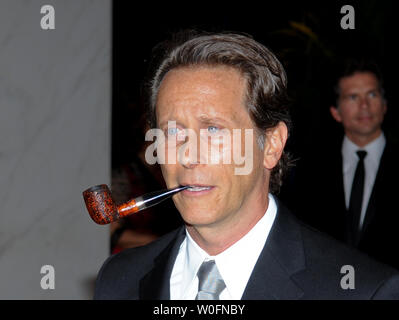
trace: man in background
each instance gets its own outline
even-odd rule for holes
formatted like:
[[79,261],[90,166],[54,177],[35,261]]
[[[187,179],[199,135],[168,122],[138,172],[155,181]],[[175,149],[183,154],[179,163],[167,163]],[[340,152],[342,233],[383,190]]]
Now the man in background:
[[[296,177],[297,185],[293,194],[296,200],[292,203],[298,215],[307,222],[319,229],[383,262],[399,268],[399,257],[397,253],[399,245],[399,209],[395,200],[397,196],[395,185],[399,180],[398,170],[399,158],[397,148],[385,135],[382,129],[382,124],[387,111],[387,102],[385,98],[382,78],[379,69],[373,62],[348,60],[345,64],[335,86],[336,104],[330,107],[331,116],[343,127],[344,136],[336,138],[337,144],[326,139],[324,144],[299,161]],[[313,195],[309,205],[304,206],[303,197],[304,192]]]

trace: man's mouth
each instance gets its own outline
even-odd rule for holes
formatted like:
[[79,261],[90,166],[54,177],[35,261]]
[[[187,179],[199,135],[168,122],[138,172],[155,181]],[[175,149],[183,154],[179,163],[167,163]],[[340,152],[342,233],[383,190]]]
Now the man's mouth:
[[207,186],[203,187],[195,186],[191,186],[187,189],[185,190],[192,191],[197,191],[195,192],[201,191],[208,190],[212,188],[213,187],[208,186],[207,188]]
[[361,121],[367,121],[372,119],[372,116],[370,115],[361,115],[363,116],[358,116],[358,120]]
[[183,193],[183,194],[190,195],[190,194],[194,195],[194,194],[198,195],[208,193],[206,192],[214,188],[214,186],[193,184],[187,183],[182,185],[190,186],[190,187],[184,190]]

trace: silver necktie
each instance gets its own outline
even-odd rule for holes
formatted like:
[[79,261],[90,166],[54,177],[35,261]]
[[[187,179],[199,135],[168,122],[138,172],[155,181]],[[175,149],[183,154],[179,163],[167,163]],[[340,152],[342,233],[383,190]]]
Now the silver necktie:
[[214,260],[210,260],[208,261],[204,261],[201,266],[197,274],[199,281],[198,293],[195,300],[219,300],[219,296],[220,294],[226,286],[218,270]]

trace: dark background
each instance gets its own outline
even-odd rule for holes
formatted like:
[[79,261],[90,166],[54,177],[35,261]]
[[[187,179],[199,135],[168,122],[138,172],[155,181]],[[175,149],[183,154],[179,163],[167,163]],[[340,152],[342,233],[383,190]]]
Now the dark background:
[[[379,64],[384,78],[388,110],[384,125],[385,135],[398,142],[398,115],[395,83],[398,66],[397,36],[396,19],[398,13],[395,9],[393,1],[287,1],[260,1],[256,4],[245,1],[239,3],[231,1],[225,4],[187,1],[180,4],[165,4],[150,3],[137,5],[136,1],[113,1],[113,45],[112,160],[114,189],[119,189],[115,177],[125,176],[125,189],[121,191],[121,198],[138,195],[139,192],[151,191],[162,186],[162,179],[157,168],[147,166],[138,155],[143,148],[144,136],[144,118],[142,98],[140,88],[147,70],[152,48],[158,43],[168,37],[170,33],[188,28],[195,28],[208,31],[236,31],[248,33],[275,53],[286,68],[289,93],[293,101],[291,108],[294,126],[287,148],[299,160],[309,147],[336,139],[342,129],[329,115],[329,107],[333,102],[333,91],[336,63],[347,57],[372,58]],[[339,24],[343,16],[340,12],[341,6],[351,4],[355,10],[355,30],[343,30]],[[163,219],[159,226],[160,231],[173,227],[176,222],[167,223]],[[166,203],[166,207],[173,211],[173,205]],[[163,206],[157,210],[165,210]]]

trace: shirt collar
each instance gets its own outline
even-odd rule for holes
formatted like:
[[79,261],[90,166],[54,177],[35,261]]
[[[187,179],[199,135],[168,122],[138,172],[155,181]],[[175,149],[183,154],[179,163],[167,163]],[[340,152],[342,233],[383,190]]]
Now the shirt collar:
[[345,163],[349,161],[353,161],[357,162],[358,158],[356,154],[357,150],[363,150],[367,151],[367,158],[366,156],[367,161],[371,161],[375,164],[378,165],[384,149],[385,148],[386,140],[384,133],[382,132],[379,137],[375,139],[364,147],[359,147],[353,142],[345,135],[342,146],[342,152]]
[[258,258],[265,244],[277,213],[277,206],[275,200],[271,194],[268,195],[269,203],[266,212],[253,228],[243,237],[231,246],[221,253],[215,256],[210,256],[201,248],[198,245],[187,232],[186,258],[183,276],[183,281],[187,286],[183,292],[185,292],[195,279],[199,268],[204,260],[210,260],[214,259],[220,273],[224,281],[232,299],[240,299],[243,293],[250,276]]

